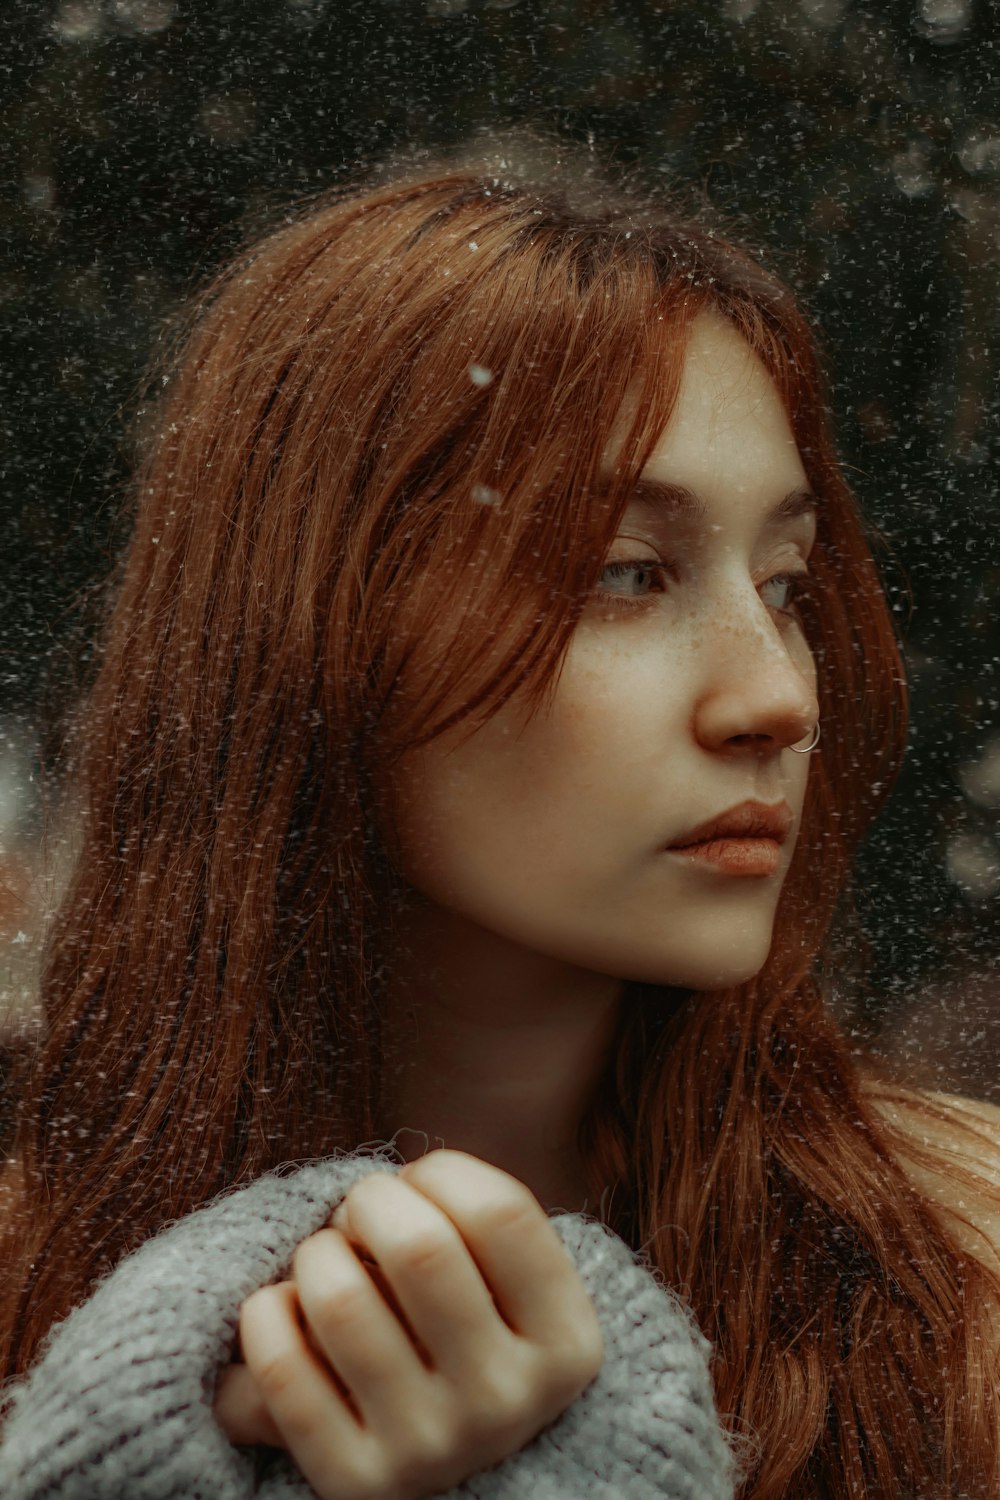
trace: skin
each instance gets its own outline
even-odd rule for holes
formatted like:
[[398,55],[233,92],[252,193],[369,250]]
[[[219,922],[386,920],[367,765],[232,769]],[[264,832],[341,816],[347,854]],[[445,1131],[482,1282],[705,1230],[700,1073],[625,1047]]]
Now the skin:
[[[513,701],[469,740],[445,737],[404,761],[392,814],[402,872],[412,888],[412,905],[400,921],[400,961],[389,992],[390,1032],[401,1040],[389,1079],[381,1127],[409,1161],[438,1141],[494,1163],[526,1183],[548,1207],[580,1209],[587,1196],[574,1138],[584,1104],[602,1064],[627,979],[710,990],[743,982],[761,968],[770,947],[776,905],[798,830],[811,758],[788,748],[806,740],[818,718],[814,665],[782,577],[805,571],[815,532],[814,514],[768,519],[775,505],[808,485],[786,412],[764,368],[729,325],[715,315],[702,315],[693,326],[678,402],[642,478],[687,488],[705,509],[700,518],[667,514],[662,503],[637,496],[606,559],[670,566],[605,576],[572,640],[552,708],[528,720]],[[788,804],[795,821],[775,874],[738,879],[662,851],[665,844],[745,799]],[[640,608],[616,608],[606,595],[639,597]]]

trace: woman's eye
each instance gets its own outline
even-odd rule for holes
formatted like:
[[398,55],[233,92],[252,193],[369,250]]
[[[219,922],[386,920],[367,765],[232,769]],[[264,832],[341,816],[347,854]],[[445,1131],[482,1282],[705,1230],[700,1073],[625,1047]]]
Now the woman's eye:
[[[671,575],[669,566],[652,558],[618,560],[604,565],[594,592],[598,605],[623,610],[632,610],[652,604],[657,598],[668,592]],[[787,573],[772,576],[761,585],[759,593],[766,606],[778,612],[791,615],[809,581],[806,573]]]
[[616,606],[633,607],[641,604],[652,595],[665,592],[666,567],[651,559],[617,560],[605,565],[599,577],[596,590],[598,601]]
[[760,594],[767,606],[788,613],[800,597],[806,584],[807,574],[782,574],[770,578],[761,586]]

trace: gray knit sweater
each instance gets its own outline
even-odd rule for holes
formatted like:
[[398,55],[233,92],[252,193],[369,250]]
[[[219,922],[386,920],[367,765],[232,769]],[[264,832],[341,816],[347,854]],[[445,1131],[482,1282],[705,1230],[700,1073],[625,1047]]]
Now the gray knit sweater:
[[[126,1259],[52,1332],[32,1373],[16,1388],[0,1446],[0,1497],[13,1500],[307,1500],[313,1494],[285,1453],[262,1466],[252,1450],[232,1446],[212,1417],[215,1380],[232,1353],[240,1305],[253,1290],[286,1274],[296,1244],[322,1226],[353,1180],[375,1170],[398,1171],[399,1162],[386,1151],[363,1150],[260,1179],[219,1199],[161,1232]],[[558,1418],[524,1448],[448,1492],[450,1500],[726,1500],[733,1495],[735,1465],[716,1416],[707,1365],[708,1345],[684,1307],[609,1229],[581,1214],[560,1214],[551,1219],[596,1306],[605,1341],[605,1361],[596,1379]]]

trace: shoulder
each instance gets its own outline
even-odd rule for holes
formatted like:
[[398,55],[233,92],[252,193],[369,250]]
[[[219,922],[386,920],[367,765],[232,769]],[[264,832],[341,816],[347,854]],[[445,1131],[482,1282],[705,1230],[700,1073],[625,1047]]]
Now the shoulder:
[[900,1162],[918,1190],[945,1215],[951,1232],[962,1248],[1000,1275],[1000,1106],[943,1092],[905,1088],[866,1080],[863,1090],[888,1134]]
[[866,1096],[886,1122],[907,1132],[925,1137],[929,1144],[964,1151],[975,1139],[984,1149],[982,1165],[1000,1173],[1000,1106],[965,1096],[937,1091],[909,1088],[872,1079],[865,1079],[862,1086]]

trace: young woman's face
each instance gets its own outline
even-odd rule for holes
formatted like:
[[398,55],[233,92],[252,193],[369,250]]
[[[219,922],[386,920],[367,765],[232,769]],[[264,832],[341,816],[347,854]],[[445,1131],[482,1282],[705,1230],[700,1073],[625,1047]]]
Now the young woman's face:
[[[463,744],[447,736],[406,758],[395,796],[394,822],[402,875],[432,904],[513,944],[591,971],[644,982],[708,989],[742,982],[759,970],[769,951],[776,905],[798,831],[811,758],[789,748],[806,742],[818,718],[814,663],[794,611],[795,578],[805,573],[816,526],[805,474],[784,407],[764,368],[727,323],[707,313],[694,322],[678,400],[607,557],[607,567],[574,635],[551,708],[529,718],[514,700]],[[772,810],[785,839],[722,839],[689,854],[667,847],[748,801]]]

